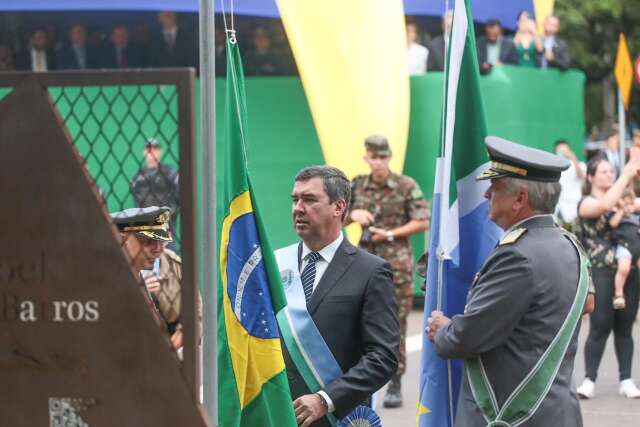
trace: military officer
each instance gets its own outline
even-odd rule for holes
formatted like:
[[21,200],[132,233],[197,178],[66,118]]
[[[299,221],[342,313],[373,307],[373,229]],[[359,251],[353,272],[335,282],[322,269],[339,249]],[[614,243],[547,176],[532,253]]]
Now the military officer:
[[432,312],[428,322],[428,334],[441,357],[449,359],[462,358],[465,364],[455,427],[512,426],[541,427],[552,426],[575,427],[583,425],[576,393],[570,387],[577,345],[577,333],[589,286],[589,262],[574,237],[557,226],[552,217],[560,192],[559,180],[561,172],[569,167],[569,162],[555,155],[494,137],[487,137],[486,142],[492,166],[476,179],[492,181],[485,195],[490,203],[490,218],[506,232],[479,272],[470,288],[464,313],[448,319],[439,311]]
[[[144,208],[133,208],[112,213],[111,216],[120,234],[122,246],[130,260],[133,269],[144,279],[153,308],[160,316],[166,325],[173,346],[176,350],[182,347],[182,331],[179,323],[180,297],[181,260],[175,253],[166,248],[166,244],[173,240],[169,228],[171,208],[152,206]],[[148,270],[158,270],[155,273]]]
[[144,208],[133,208],[111,213],[112,218],[120,234],[122,245],[131,262],[132,266],[137,273],[141,273],[141,271],[151,269],[156,259],[160,257],[164,249],[164,244],[173,241],[169,231],[170,208],[152,206]]
[[389,164],[392,154],[386,136],[374,135],[365,139],[366,154],[364,158],[372,173],[355,177],[352,182],[352,198],[347,223],[357,222],[364,228],[359,247],[388,261],[393,269],[393,281],[401,332],[399,367],[388,388],[384,403],[385,407],[393,408],[402,406],[401,378],[406,368],[406,351],[405,346],[408,316],[412,307],[413,298],[412,251],[408,237],[416,233],[424,231],[428,228],[429,210],[420,187],[412,178],[394,173],[390,169]]

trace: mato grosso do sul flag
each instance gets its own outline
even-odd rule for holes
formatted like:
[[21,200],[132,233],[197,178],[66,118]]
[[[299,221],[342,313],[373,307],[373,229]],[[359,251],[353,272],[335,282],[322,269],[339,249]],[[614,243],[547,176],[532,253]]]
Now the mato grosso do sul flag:
[[279,274],[254,197],[246,162],[247,119],[243,71],[238,47],[234,36],[226,42],[227,60],[225,135],[220,152],[225,153],[224,172],[223,221],[220,233],[219,264],[218,337],[218,381],[219,425],[226,427],[293,427],[297,425],[288,384],[276,318],[276,314],[286,303]]
[[[502,232],[488,217],[489,205],[484,196],[490,181],[476,181],[475,177],[486,168],[489,160],[484,141],[487,131],[483,105],[479,85],[479,76],[472,14],[469,0],[455,0],[452,29],[447,57],[445,97],[442,126],[442,149],[436,165],[436,178],[432,208],[432,228],[425,296],[424,325],[432,310],[442,310],[448,318],[463,312],[468,289],[474,276],[490,253]],[[439,359],[433,344],[425,336],[422,357],[418,418],[420,427],[453,427],[458,395],[461,382],[462,362]]]

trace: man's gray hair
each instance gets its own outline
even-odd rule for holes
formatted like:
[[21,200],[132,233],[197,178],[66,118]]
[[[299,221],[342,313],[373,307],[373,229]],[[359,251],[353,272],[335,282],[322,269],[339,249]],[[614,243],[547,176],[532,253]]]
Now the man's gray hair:
[[557,182],[544,182],[527,180],[511,177],[503,178],[508,192],[513,193],[522,190],[527,191],[529,198],[529,206],[535,211],[545,214],[553,214],[557,205],[561,190],[561,185]]
[[329,198],[329,201],[332,203],[340,199],[344,200],[346,205],[344,216],[348,210],[351,198],[351,187],[350,182],[344,173],[339,169],[335,167],[323,165],[316,165],[307,167],[298,172],[295,177],[295,181],[307,181],[314,178],[321,178],[323,183],[324,189]]

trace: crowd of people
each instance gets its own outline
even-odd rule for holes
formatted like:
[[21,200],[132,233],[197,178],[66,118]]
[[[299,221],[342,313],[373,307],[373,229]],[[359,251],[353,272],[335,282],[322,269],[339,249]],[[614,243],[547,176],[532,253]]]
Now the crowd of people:
[[[164,11],[157,14],[157,26],[152,29],[143,24],[133,28],[117,23],[107,31],[93,28],[79,22],[64,28],[36,26],[23,37],[16,34],[0,33],[0,71],[22,70],[41,71],[76,69],[171,67],[188,66],[198,68],[199,59],[198,30],[174,12]],[[484,26],[484,33],[477,36],[477,50],[481,73],[490,73],[492,67],[504,64],[528,67],[567,69],[571,63],[567,42],[558,36],[560,22],[557,16],[549,16],[544,21],[544,31],[542,35],[537,32],[536,23],[527,10],[517,16],[517,29],[512,36],[505,35],[505,30],[498,19],[488,19]],[[296,75],[297,69],[281,23],[275,22],[240,23],[243,41],[243,58],[245,75],[253,76]],[[452,23],[452,13],[447,13],[442,17],[441,34],[431,37],[420,30],[417,20],[409,17],[406,23],[408,50],[408,67],[410,75],[419,75],[431,71],[444,71],[445,49]],[[216,76],[225,75],[226,69],[223,26],[217,25],[215,36]]]
[[[542,69],[551,68],[565,69],[569,68],[570,60],[568,45],[558,34],[560,27],[560,21],[558,17],[552,15],[545,18],[543,35],[538,34],[536,23],[528,11],[521,11],[517,18],[517,29],[513,37],[506,36],[500,21],[496,19],[487,20],[484,27],[484,34],[477,37],[476,44],[479,65],[481,73],[486,74],[490,72],[492,68],[503,64]],[[445,64],[445,47],[448,41],[452,23],[452,13],[446,13],[442,18],[442,34],[421,44],[420,35],[417,23],[412,20],[408,20],[406,26],[408,46],[408,61],[409,71],[411,75],[423,74],[429,71],[443,71]]]
[[[106,69],[176,67],[193,67],[198,69],[199,57],[198,29],[188,20],[171,11],[162,11],[157,14],[157,25],[153,27],[145,24],[133,26],[117,24],[108,29],[91,27],[79,22],[66,27],[36,25],[24,34],[0,31],[0,71],[36,71]],[[243,52],[245,74],[260,76],[291,75],[296,73],[295,64],[289,48],[284,41],[282,25],[242,25],[243,33],[249,35],[244,41],[248,47]],[[225,33],[218,24],[215,36],[216,75],[221,76],[226,72],[225,50],[224,45]]]
[[639,297],[638,260],[640,256],[640,231],[638,195],[640,184],[640,130],[634,130],[631,148],[627,150],[626,163],[621,162],[619,147],[620,141],[618,129],[614,127],[603,148],[598,151],[587,152],[587,164],[578,161],[566,142],[560,140],[556,145],[556,153],[570,160],[572,165],[563,175],[561,182],[563,186],[559,204],[556,213],[558,221],[577,235],[590,258],[593,283],[595,290],[595,311],[590,315],[589,332],[584,351],[586,373],[582,382],[577,389],[579,396],[586,399],[595,397],[597,373],[608,337],[613,332],[617,359],[619,368],[620,394],[629,398],[640,398],[640,392],[631,378],[633,351],[632,327],[637,315]]

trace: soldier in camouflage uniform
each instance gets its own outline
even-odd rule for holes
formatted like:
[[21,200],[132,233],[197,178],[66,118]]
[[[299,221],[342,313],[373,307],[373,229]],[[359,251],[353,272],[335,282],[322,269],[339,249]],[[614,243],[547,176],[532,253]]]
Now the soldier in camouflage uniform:
[[364,158],[371,169],[371,174],[356,176],[352,182],[352,198],[347,223],[357,222],[364,228],[359,247],[388,261],[393,269],[396,302],[398,306],[401,331],[399,367],[388,388],[384,403],[384,407],[402,407],[401,378],[406,368],[406,341],[407,319],[413,303],[412,249],[408,236],[427,230],[429,217],[428,205],[418,184],[411,178],[394,173],[389,168],[391,152],[386,136],[369,136],[365,141],[366,154]]

